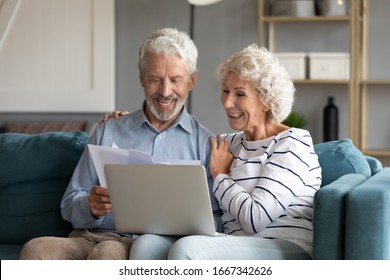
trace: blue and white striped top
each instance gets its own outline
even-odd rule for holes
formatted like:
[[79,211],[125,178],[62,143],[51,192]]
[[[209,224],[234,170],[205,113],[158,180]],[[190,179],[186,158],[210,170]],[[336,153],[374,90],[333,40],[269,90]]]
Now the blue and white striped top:
[[291,128],[269,138],[256,141],[247,141],[243,132],[221,135],[224,139],[230,143],[230,149],[234,158],[228,174],[220,174],[215,179],[213,187],[214,194],[223,212],[222,220],[224,233],[234,235],[249,235],[272,238],[278,238],[288,240],[300,246],[312,256],[312,238],[313,228],[312,224],[314,195],[321,185],[321,168],[314,150],[311,136],[309,132],[303,129]]

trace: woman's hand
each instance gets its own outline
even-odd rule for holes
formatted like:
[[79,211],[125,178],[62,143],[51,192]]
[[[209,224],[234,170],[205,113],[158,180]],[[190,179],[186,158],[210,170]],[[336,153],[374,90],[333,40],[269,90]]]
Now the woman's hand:
[[104,216],[110,212],[112,211],[112,206],[110,200],[109,192],[108,188],[100,187],[102,186],[93,186],[91,189],[89,198],[90,210],[92,214],[95,218],[98,218]]
[[111,118],[118,119],[122,116],[125,115],[129,114],[129,112],[127,111],[114,111],[110,114],[105,114],[101,120],[100,119],[99,124],[103,123]]
[[222,174],[228,174],[230,166],[231,166],[233,159],[233,157],[229,149],[229,145],[227,141],[223,140],[218,134],[216,141],[213,137],[210,137],[211,146],[210,163],[210,172],[214,180],[217,175]]

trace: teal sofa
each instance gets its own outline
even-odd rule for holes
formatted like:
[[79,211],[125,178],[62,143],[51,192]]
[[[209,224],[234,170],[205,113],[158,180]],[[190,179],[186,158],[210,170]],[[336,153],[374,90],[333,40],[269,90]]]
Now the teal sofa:
[[[78,131],[72,132],[54,132],[39,134],[22,134],[10,133],[0,134],[0,259],[17,259],[23,244],[34,237],[43,236],[67,236],[72,229],[71,225],[61,217],[59,206],[63,194],[87,142],[89,138],[86,133]],[[382,169],[381,163],[374,158],[365,156],[347,139],[314,145],[323,171],[323,183],[321,189],[316,193],[313,222],[314,226],[313,255],[315,259],[341,259],[358,256],[362,258],[368,256],[365,248],[356,247],[355,241],[366,237],[359,235],[367,229],[360,228],[361,221],[354,214],[364,212],[359,205],[348,205],[348,197],[353,204],[362,191],[367,198],[372,189],[384,196],[390,188],[390,175],[387,169]],[[384,215],[376,217],[375,226],[382,223],[379,219],[384,219],[386,226],[390,225],[388,218]],[[373,207],[377,201],[376,197],[366,203]],[[381,206],[383,214],[390,205]],[[371,244],[376,251],[379,244]],[[382,197],[383,200],[390,201],[389,197]],[[372,234],[383,234],[387,232],[376,232]],[[386,241],[385,247],[388,248],[390,243]],[[380,211],[375,209],[371,211]]]
[[18,259],[20,251],[24,243],[35,237],[47,235],[54,236],[67,236],[72,229],[71,224],[65,221],[61,216],[59,205],[65,190],[87,142],[89,138],[85,132],[76,131],[72,132],[54,132],[39,134],[24,134],[10,133],[0,134],[0,255],[0,259]]

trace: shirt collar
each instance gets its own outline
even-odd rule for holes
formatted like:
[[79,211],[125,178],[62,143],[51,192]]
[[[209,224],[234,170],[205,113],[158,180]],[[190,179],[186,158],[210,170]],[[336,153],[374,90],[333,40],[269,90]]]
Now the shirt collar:
[[[185,105],[184,108],[175,121],[168,130],[174,127],[179,126],[190,134],[192,133],[191,119],[191,115],[187,112]],[[144,112],[144,109],[146,105],[146,101],[144,101],[142,107],[142,108],[135,112],[134,121],[132,127],[129,129],[135,129],[139,127],[144,123],[152,127],[153,127],[150,123],[146,116]]]

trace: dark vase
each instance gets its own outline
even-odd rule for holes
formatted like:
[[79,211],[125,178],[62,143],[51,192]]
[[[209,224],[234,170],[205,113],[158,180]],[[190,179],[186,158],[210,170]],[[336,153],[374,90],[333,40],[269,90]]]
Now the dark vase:
[[328,141],[337,140],[338,138],[338,109],[336,105],[334,104],[334,100],[333,96],[328,98],[328,103],[325,107],[323,113],[323,132],[324,142]]

